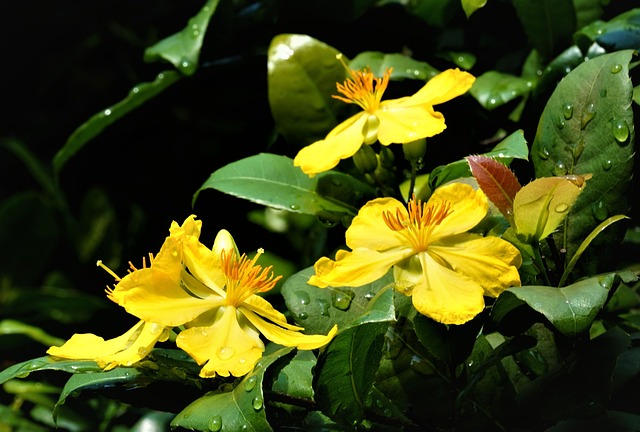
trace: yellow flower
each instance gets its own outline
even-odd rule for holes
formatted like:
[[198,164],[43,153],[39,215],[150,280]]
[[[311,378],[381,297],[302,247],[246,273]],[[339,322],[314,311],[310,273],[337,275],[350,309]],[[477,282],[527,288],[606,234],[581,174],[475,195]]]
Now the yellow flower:
[[466,232],[481,222],[488,210],[488,201],[483,192],[463,183],[453,183],[437,189],[427,203],[412,198],[406,207],[394,198],[377,198],[364,205],[346,232],[346,242],[351,251],[339,250],[334,261],[324,257],[315,263],[315,275],[310,278],[309,283],[318,287],[337,286],[360,286],[377,280],[393,267],[396,289],[412,297],[413,304],[420,313],[444,324],[462,324],[472,319],[484,309],[484,296],[496,297],[508,287],[521,285],[517,269],[521,263],[520,252],[509,243],[497,237],[486,237]]
[[203,367],[200,373],[201,377],[226,376],[241,376],[252,370],[265,348],[259,334],[278,344],[305,349],[315,349],[327,344],[337,332],[336,326],[326,335],[307,335],[300,333],[303,328],[288,324],[285,316],[257,294],[271,290],[280,277],[274,277],[270,267],[264,268],[256,264],[261,251],[251,260],[244,255],[239,256],[234,240],[226,230],[220,230],[211,250],[198,241],[201,224],[192,214],[180,227],[174,221],[170,233],[150,268],[134,271],[121,280],[109,294],[110,298],[124,307],[130,313],[146,321],[169,327],[185,325],[186,329],[179,334],[176,340],[177,345],[192,356]]
[[395,143],[404,144],[441,133],[446,127],[442,113],[434,111],[433,106],[450,100],[465,93],[472,85],[475,79],[471,74],[455,69],[449,69],[439,74],[430,80],[413,96],[381,101],[383,94],[388,84],[391,72],[389,68],[382,78],[375,78],[370,70],[358,71],[350,71],[351,79],[347,79],[344,84],[337,84],[337,91],[343,95],[332,97],[360,106],[363,111],[354,115],[334,128],[325,139],[315,142],[299,151],[294,160],[294,166],[300,166],[303,172],[312,175],[329,170],[337,165],[340,160],[353,156],[363,144],[372,144],[377,141],[384,145]]
[[156,323],[140,321],[124,334],[118,337],[106,341],[101,337],[91,334],[74,334],[62,347],[51,347],[46,351],[50,355],[66,359],[83,360],[95,360],[102,369],[109,370],[117,366],[130,366],[144,358],[151,350],[158,341],[163,342],[168,338],[170,330]]

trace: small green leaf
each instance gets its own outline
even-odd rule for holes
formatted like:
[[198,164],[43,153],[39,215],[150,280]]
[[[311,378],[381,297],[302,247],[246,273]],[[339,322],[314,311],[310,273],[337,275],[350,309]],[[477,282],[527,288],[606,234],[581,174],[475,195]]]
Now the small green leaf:
[[98,372],[102,370],[94,361],[76,360],[57,360],[48,356],[44,356],[13,365],[1,371],[0,372],[0,384],[15,378],[26,378],[30,373],[45,370],[56,370],[70,373],[89,372]]
[[591,277],[562,288],[543,286],[527,286],[510,288],[500,295],[493,307],[492,312],[495,320],[500,321],[511,311],[516,309],[519,303],[513,297],[525,303],[532,309],[542,314],[559,331],[567,337],[574,337],[587,331],[593,321],[604,305],[611,290],[616,288],[620,282],[638,278],[631,272],[614,272]]
[[53,165],[55,173],[59,173],[68,160],[84,147],[85,144],[100,134],[103,130],[141,105],[159,94],[180,79],[181,75],[174,71],[166,71],[158,74],[153,82],[140,84],[132,88],[128,95],[124,99],[94,115],[81,125],[70,135],[65,144],[55,155],[53,159]]
[[354,216],[357,212],[357,207],[362,199],[374,195],[373,189],[368,185],[348,175],[333,171],[324,172],[312,178],[303,173],[298,167],[293,166],[293,160],[284,156],[262,153],[232,163],[215,171],[194,195],[194,202],[202,190],[210,188],[260,204],[278,209],[314,215],[328,220],[339,221],[342,216],[347,215]]
[[66,341],[50,335],[40,328],[17,321],[8,319],[4,320],[0,321],[0,335],[17,334],[22,334],[46,346],[51,346],[55,345],[60,346]]
[[[528,147],[522,130],[518,130],[504,139],[489,152],[480,155],[498,160],[508,166],[514,158],[517,159],[528,160]],[[432,190],[450,181],[465,177],[471,177],[471,172],[466,158],[443,166],[438,167],[430,174],[429,181]]]
[[275,121],[277,130],[293,145],[301,147],[323,138],[339,121],[346,113],[350,106],[330,96],[337,93],[336,83],[342,83],[347,75],[346,69],[338,59],[340,52],[330,46],[307,35],[291,34],[281,34],[272,39],[268,52],[268,97],[272,115]]
[[393,304],[393,276],[390,272],[382,278],[369,284],[357,288],[339,287],[318,288],[307,283],[314,270],[312,266],[299,272],[287,279],[282,288],[282,294],[288,309],[292,314],[295,321],[299,326],[304,327],[306,333],[317,334],[326,334],[336,323],[340,331],[350,326],[368,322],[387,322],[395,319],[395,312]]
[[477,10],[485,6],[487,2],[487,0],[461,0],[462,7],[467,17],[469,17]]
[[427,81],[437,75],[440,71],[425,62],[415,60],[406,55],[397,53],[386,54],[378,51],[368,51],[359,53],[349,64],[350,69],[361,70],[368,67],[376,77],[382,77],[388,68],[392,68],[393,70],[390,78],[393,80],[412,79]]
[[171,428],[180,427],[193,430],[208,431],[271,431],[265,412],[265,403],[263,389],[263,380],[266,369],[274,362],[292,351],[293,347],[281,347],[274,352],[264,355],[255,366],[252,372],[247,375],[230,391],[218,391],[209,393],[193,402],[181,411],[171,423]]
[[599,20],[593,22],[579,30],[574,36],[577,45],[584,51],[590,46],[595,43],[607,50],[609,52],[619,51],[627,49],[637,49],[640,45],[640,8],[635,8],[622,13],[607,22]]
[[149,62],[163,59],[171,63],[183,74],[189,76],[196,72],[198,65],[200,52],[207,29],[211,18],[216,10],[220,0],[208,0],[199,12],[189,20],[187,25],[183,30],[168,37],[147,48],[144,55],[145,61]]
[[479,76],[474,83],[469,92],[485,109],[491,110],[503,105],[517,98],[528,95],[535,87],[537,79],[530,77],[519,77],[495,71],[488,71]]

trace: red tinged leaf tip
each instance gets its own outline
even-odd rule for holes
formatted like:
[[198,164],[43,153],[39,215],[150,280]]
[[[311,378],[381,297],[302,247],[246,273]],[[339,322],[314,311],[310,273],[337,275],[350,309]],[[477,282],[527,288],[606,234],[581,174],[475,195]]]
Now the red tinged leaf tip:
[[513,220],[513,202],[516,194],[522,187],[514,173],[508,167],[492,158],[484,156],[468,156],[466,159],[469,164],[472,173],[477,181],[479,186],[489,199],[511,223]]

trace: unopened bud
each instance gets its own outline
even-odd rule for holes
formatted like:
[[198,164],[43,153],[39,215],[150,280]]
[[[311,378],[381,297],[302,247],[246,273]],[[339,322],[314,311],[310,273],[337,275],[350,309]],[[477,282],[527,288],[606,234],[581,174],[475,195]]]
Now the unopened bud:
[[376,155],[372,148],[369,145],[363,144],[357,152],[353,156],[353,161],[358,170],[364,173],[371,173],[375,171],[378,165],[378,160]]
[[426,152],[426,140],[427,139],[424,138],[404,144],[403,145],[403,151],[406,159],[413,163],[423,158]]

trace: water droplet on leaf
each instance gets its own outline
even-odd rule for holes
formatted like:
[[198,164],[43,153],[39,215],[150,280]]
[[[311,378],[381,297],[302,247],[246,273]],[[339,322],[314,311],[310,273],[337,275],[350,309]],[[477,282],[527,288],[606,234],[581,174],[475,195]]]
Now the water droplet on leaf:
[[608,216],[608,211],[605,205],[602,201],[599,201],[592,204],[592,208],[593,214],[595,219],[599,221],[604,221]]
[[567,120],[571,119],[573,115],[573,105],[570,103],[565,103],[562,109],[563,117]]
[[605,160],[602,162],[602,166],[603,170],[608,171],[611,169],[612,165],[612,161],[610,160]]
[[564,204],[560,204],[555,207],[555,211],[558,213],[563,213],[567,211],[569,207],[568,205],[563,203]]
[[295,295],[300,303],[300,304],[305,305],[309,304],[310,302],[310,298],[308,293],[300,290],[295,292]]
[[217,432],[221,430],[222,428],[222,420],[220,416],[213,416],[209,421],[208,427],[209,431],[213,432]]
[[322,299],[318,300],[318,302],[320,308],[320,314],[323,316],[329,316],[329,308],[330,306],[328,302]]
[[559,176],[565,175],[567,173],[567,169],[565,165],[562,161],[558,161],[555,165],[553,169],[553,171],[554,175]]
[[548,159],[550,154],[548,150],[549,149],[544,148],[539,152],[538,157],[539,155],[540,159],[546,160]]
[[332,305],[336,308],[342,310],[348,310],[351,304],[351,302],[354,296],[354,293],[350,291],[345,291],[337,289],[332,292]]
[[252,401],[252,406],[254,410],[258,411],[262,409],[263,407],[263,401],[261,397],[255,397]]
[[581,129],[585,129],[586,125],[595,117],[596,113],[595,105],[591,102],[587,107],[582,116],[581,123]]
[[258,379],[258,377],[254,375],[246,379],[245,386],[245,391],[250,392],[254,389],[257,383]]
[[614,74],[615,74],[619,73],[622,69],[622,65],[619,64],[615,64],[611,66],[611,73]]
[[629,137],[629,129],[628,125],[624,119],[620,119],[613,122],[613,133],[614,137],[618,143],[622,144],[626,143],[626,142]]

